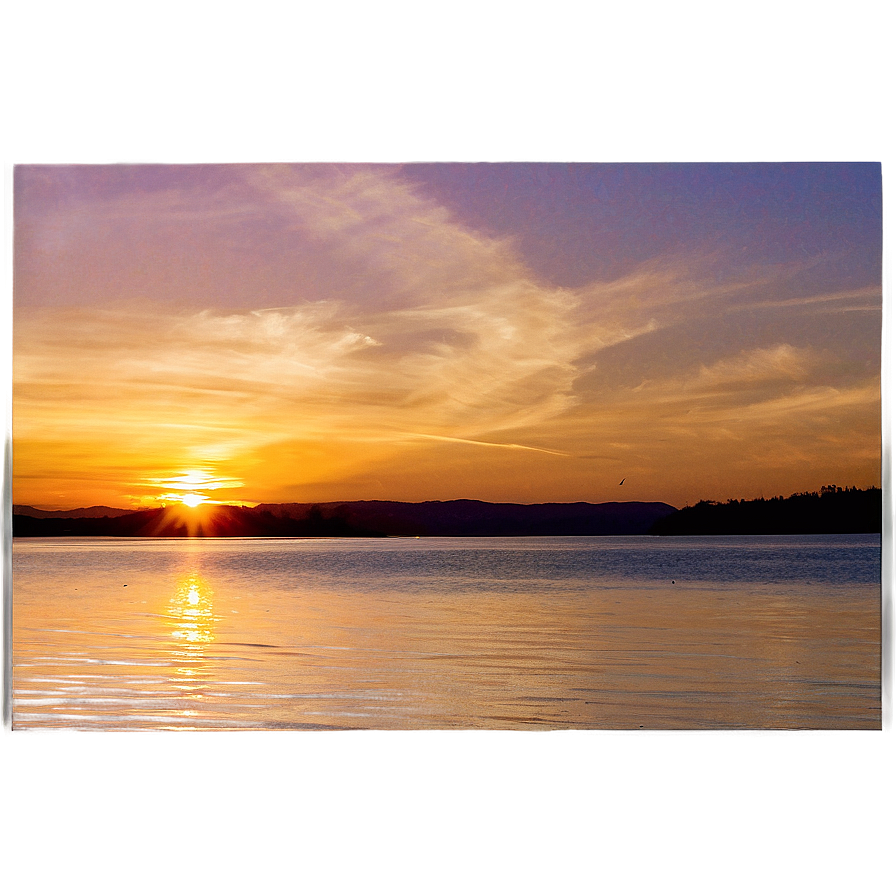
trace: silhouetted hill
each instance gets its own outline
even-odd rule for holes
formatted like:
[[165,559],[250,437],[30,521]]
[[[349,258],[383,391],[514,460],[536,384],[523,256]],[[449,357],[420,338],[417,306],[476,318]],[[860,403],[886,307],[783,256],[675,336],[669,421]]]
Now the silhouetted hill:
[[477,536],[592,535],[622,535],[645,534],[656,521],[676,510],[668,504],[634,502],[595,504],[586,503],[519,505],[460,500],[456,501],[415,503],[370,501],[312,504],[266,504],[252,508],[232,506],[205,506],[194,512],[180,506],[128,513],[115,517],[38,517],[16,513],[13,518],[13,533],[19,537],[97,536],[143,537],[234,537],[239,536],[272,537]]
[[827,485],[819,492],[755,500],[703,501],[679,511],[667,504],[638,502],[604,503],[495,504],[474,500],[434,501],[415,503],[380,501],[268,504],[251,507],[206,505],[194,512],[179,506],[134,512],[115,508],[93,507],[67,511],[45,511],[24,505],[14,505],[13,532],[18,537],[95,536],[144,537],[332,537],[606,535],[789,534],[881,532],[881,489],[839,488]]
[[343,503],[258,505],[254,510],[271,512],[274,516],[302,520],[315,513],[324,518],[341,518],[350,526],[396,536],[525,536],[548,535],[616,535],[645,534],[652,524],[675,509],[668,504],[634,502],[592,504],[588,503],[554,503],[526,505],[505,503],[497,504],[473,500],[414,502],[364,501]]
[[326,520],[315,517],[306,521],[275,517],[269,513],[258,513],[250,508],[222,505],[205,507],[195,512],[183,507],[171,507],[132,512],[117,517],[89,518],[37,518],[19,514],[13,515],[13,535],[21,537],[115,536],[122,537],[261,537],[316,536],[368,536],[380,533],[349,529],[341,519]]
[[72,510],[54,511],[43,510],[27,505],[13,505],[13,513],[24,515],[35,518],[87,518],[118,517],[132,513],[132,510],[123,509],[104,506],[94,506]]
[[663,535],[789,534],[881,533],[882,509],[882,494],[879,488],[860,489],[826,486],[819,492],[798,493],[786,498],[780,496],[769,499],[741,500],[733,499],[726,502],[702,501],[695,505],[686,507],[655,522],[649,534]]

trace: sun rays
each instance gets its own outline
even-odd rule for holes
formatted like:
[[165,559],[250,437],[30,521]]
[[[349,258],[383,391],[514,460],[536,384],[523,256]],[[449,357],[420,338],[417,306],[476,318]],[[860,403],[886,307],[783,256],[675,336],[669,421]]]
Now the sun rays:
[[[152,506],[178,504],[193,511],[205,505],[214,505],[234,503],[238,498],[232,492],[243,486],[243,481],[234,478],[218,475],[214,467],[209,466],[201,468],[190,469],[164,476],[146,478],[142,484],[150,490],[155,489],[157,493],[143,495],[141,501]],[[207,492],[226,491],[230,500],[219,500],[212,498]]]

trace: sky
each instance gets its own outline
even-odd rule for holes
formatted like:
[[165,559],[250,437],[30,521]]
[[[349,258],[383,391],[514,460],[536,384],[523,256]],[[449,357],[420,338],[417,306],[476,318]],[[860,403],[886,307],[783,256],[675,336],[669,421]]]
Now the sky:
[[880,486],[881,181],[879,164],[555,164],[19,166],[14,173],[13,501],[50,509],[153,506],[189,497],[231,503],[364,500],[664,501],[678,507],[704,499],[749,498],[816,490],[825,485]]

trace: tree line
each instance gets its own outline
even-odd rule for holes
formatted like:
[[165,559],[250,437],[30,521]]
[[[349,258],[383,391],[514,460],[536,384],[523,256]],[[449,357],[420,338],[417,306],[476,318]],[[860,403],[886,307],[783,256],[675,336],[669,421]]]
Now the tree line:
[[657,521],[650,529],[651,535],[787,534],[880,533],[882,517],[882,490],[875,487],[864,489],[826,485],[817,492],[803,492],[784,497],[749,499],[731,499],[725,502],[705,500],[683,508]]

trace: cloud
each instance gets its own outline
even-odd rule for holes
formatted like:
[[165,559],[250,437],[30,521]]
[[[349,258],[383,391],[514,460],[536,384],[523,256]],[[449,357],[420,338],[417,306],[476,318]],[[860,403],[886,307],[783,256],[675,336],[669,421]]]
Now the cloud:
[[411,440],[428,440],[497,448],[501,449],[531,451],[559,456],[567,456],[565,452],[556,451],[537,447],[510,443],[500,443],[469,439],[463,439],[419,433],[401,433],[400,436]]
[[421,195],[399,177],[397,169],[386,166],[275,166],[249,170],[248,178],[285,216],[294,232],[312,241],[328,262],[337,256],[340,264],[365,275],[369,282],[353,283],[352,294],[366,302],[395,307],[409,300],[413,306],[437,305],[470,291],[526,276],[526,268],[516,256],[510,243],[475,233],[453,219],[446,209]]
[[78,401],[78,420],[98,420],[109,401],[108,384],[131,402],[117,422],[145,417],[152,428],[171,424],[170,415],[191,408],[184,426],[203,437],[199,428],[221,420],[241,421],[260,443],[290,436],[296,431],[326,433],[421,429],[450,438],[475,439],[478,434],[540,423],[566,410],[574,401],[571,391],[581,350],[574,315],[579,302],[572,293],[536,283],[508,244],[468,232],[432,201],[420,198],[388,169],[250,169],[246,178],[298,235],[297,244],[316,243],[316,283],[330,283],[332,295],[278,307],[224,312],[212,307],[194,311],[146,301],[142,305],[87,304],[83,309],[44,310],[24,318],[17,347],[19,395],[23,400],[37,390],[62,389]]
[[843,412],[853,408],[871,416],[879,399],[879,380],[873,376],[858,378],[841,376],[831,358],[814,348],[799,348],[783,343],[776,345],[737,352],[709,365],[697,364],[672,375],[645,379],[632,389],[615,389],[604,405],[604,415],[617,414],[629,420],[633,415],[650,422],[654,429],[689,427],[696,433],[731,424],[761,423],[764,428],[791,430],[802,421],[817,420],[827,412]]
[[880,286],[873,285],[853,289],[817,294],[805,295],[789,298],[763,300],[754,303],[754,307],[771,308],[779,308],[805,306],[833,306],[814,309],[818,311],[836,311],[846,309],[853,310],[858,308],[862,310],[881,311],[882,293]]
[[774,346],[739,352],[736,356],[723,359],[710,366],[701,365],[697,374],[682,383],[682,390],[702,394],[718,391],[735,391],[770,385],[787,387],[788,384],[804,382],[812,371],[818,368],[819,360],[815,351],[811,349],[797,349],[787,343]]

